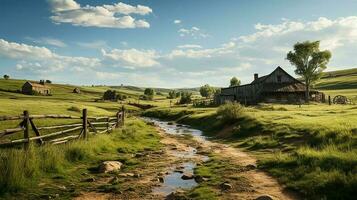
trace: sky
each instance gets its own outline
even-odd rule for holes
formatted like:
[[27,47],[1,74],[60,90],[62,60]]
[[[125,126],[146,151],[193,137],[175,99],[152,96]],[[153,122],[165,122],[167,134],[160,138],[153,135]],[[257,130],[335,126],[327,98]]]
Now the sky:
[[294,76],[294,68],[285,58],[296,42],[320,40],[320,50],[331,50],[332,57],[328,66],[328,71],[357,67],[357,0],[192,0],[60,0],[0,0],[0,75],[7,74],[12,78],[33,80],[48,79],[54,82],[82,85],[132,85],[146,87],[162,87],[167,88],[196,87],[206,84],[222,87],[228,86],[231,77],[236,76],[244,83],[253,81],[253,74],[266,75],[279,66]]

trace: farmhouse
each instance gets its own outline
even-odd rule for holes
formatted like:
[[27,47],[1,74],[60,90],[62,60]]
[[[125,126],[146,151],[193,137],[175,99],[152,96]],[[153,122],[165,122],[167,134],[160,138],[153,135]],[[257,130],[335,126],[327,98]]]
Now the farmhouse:
[[22,93],[25,94],[32,95],[37,93],[43,95],[49,95],[50,93],[50,89],[47,85],[35,83],[27,82],[22,86]]
[[[246,104],[255,104],[261,102],[274,103],[272,102],[289,103],[297,103],[303,101],[305,98],[305,92],[306,88],[304,83],[296,79],[290,75],[280,67],[277,67],[273,72],[268,75],[260,77],[256,74],[254,74],[254,80],[249,84],[244,85],[225,88],[221,88],[221,94],[215,97],[216,103],[221,104],[227,101],[237,101]],[[325,102],[325,95],[315,90],[310,90],[310,99],[314,101]]]

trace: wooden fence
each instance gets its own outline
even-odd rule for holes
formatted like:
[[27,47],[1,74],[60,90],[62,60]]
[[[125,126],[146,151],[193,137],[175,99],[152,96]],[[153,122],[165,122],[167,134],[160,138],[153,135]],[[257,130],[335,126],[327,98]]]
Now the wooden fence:
[[[76,139],[87,139],[89,134],[94,134],[109,133],[116,128],[124,125],[125,113],[124,105],[121,110],[117,112],[115,116],[111,116],[91,117],[87,115],[87,109],[82,109],[82,116],[60,115],[57,114],[53,115],[49,114],[45,115],[30,115],[29,111],[24,111],[22,115],[16,116],[0,116],[0,121],[7,121],[20,120],[19,126],[15,128],[0,130],[0,147],[14,146],[23,144],[25,149],[28,149],[31,141],[36,141],[39,145],[48,144],[61,144]],[[76,120],[76,123],[47,126],[37,127],[35,123],[36,119],[59,119]],[[13,135],[20,132],[23,132],[23,138],[10,140],[1,141],[4,137]],[[36,136],[30,136],[31,128]],[[55,131],[44,134],[40,132],[51,131]]]

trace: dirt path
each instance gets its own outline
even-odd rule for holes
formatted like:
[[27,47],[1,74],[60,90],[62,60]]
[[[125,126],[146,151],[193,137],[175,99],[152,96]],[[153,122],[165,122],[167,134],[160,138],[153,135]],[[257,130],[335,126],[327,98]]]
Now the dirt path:
[[[295,200],[299,199],[296,195],[291,192],[284,190],[282,186],[272,177],[265,172],[258,169],[255,169],[247,171],[241,172],[240,175],[248,180],[250,185],[253,190],[249,191],[245,191],[234,194],[238,199],[245,199],[249,200],[251,199],[255,199],[260,196],[265,195],[269,195],[275,199],[284,200]],[[240,150],[236,148],[231,147],[225,144],[214,142],[199,138],[195,138],[202,148],[208,151],[214,152],[214,153],[230,160],[231,162],[241,166],[256,166],[257,162],[255,158]]]
[[[229,160],[233,167],[240,168],[244,168],[248,165],[252,165],[256,166],[256,159],[244,152],[236,148],[231,147],[228,145],[207,140],[200,137],[187,138],[180,136],[168,134],[157,126],[156,128],[161,137],[161,143],[164,145],[160,154],[150,153],[143,157],[143,161],[149,163],[143,168],[139,169],[143,177],[137,178],[126,178],[134,188],[144,188],[143,190],[135,189],[134,194],[129,196],[127,192],[120,193],[87,191],[82,193],[76,200],[113,199],[165,199],[165,194],[152,192],[153,189],[159,187],[162,183],[155,181],[158,177],[163,176],[174,169],[181,164],[190,160],[198,163],[202,163],[202,154],[196,154],[191,157],[178,157],[176,152],[186,152],[189,154],[193,147],[198,148],[200,153],[208,152],[215,154],[224,159]],[[245,178],[243,182],[232,186],[238,188],[240,184],[244,185],[243,190],[237,190],[233,189],[221,193],[220,199],[234,199],[253,200],[264,195],[268,195],[275,200],[294,200],[299,198],[284,190],[277,181],[266,173],[258,169],[250,169],[248,170],[237,170],[234,175]],[[137,171],[132,173],[138,173]]]

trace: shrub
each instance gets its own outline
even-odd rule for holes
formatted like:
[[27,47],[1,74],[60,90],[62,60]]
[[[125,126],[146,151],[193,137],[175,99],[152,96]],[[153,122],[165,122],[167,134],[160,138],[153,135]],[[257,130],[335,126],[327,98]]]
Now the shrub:
[[155,93],[154,89],[150,88],[146,88],[144,92],[144,95],[151,96],[155,95]]
[[187,92],[183,92],[181,95],[181,97],[179,103],[180,104],[188,104],[192,102],[192,97],[191,99],[192,93]]
[[103,95],[103,100],[112,100],[110,101],[116,100],[117,94],[116,96],[116,91],[114,90],[107,90]]
[[228,122],[232,122],[236,120],[240,117],[241,117],[243,110],[243,106],[241,106],[241,104],[233,102],[228,102],[225,104],[220,106],[217,111],[217,114],[222,117],[223,120]]
[[76,112],[81,112],[81,109],[75,106],[72,106],[66,110]]

